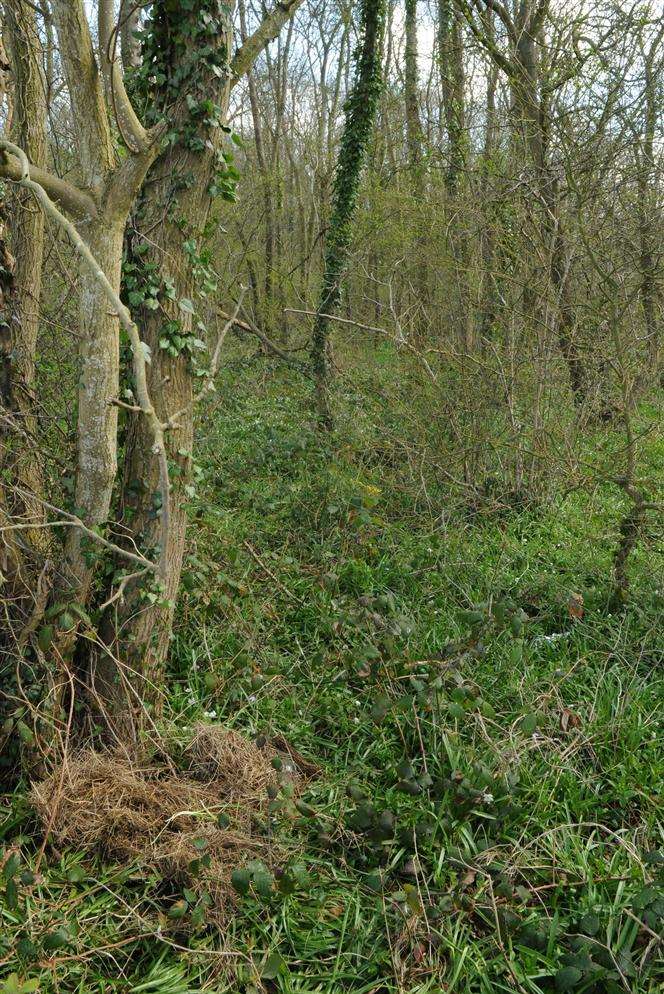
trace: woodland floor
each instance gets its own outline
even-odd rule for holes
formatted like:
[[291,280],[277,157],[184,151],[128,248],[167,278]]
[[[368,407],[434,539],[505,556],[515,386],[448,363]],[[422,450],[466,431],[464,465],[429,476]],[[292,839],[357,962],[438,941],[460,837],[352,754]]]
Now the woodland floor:
[[[418,459],[417,446],[400,440],[403,419],[416,403],[385,355],[383,367],[359,369],[328,451],[322,451],[306,421],[307,385],[262,359],[228,366],[204,426],[197,491],[192,497],[192,545],[172,652],[167,734],[182,742],[197,721],[220,723],[252,739],[283,740],[312,764],[299,795],[281,789],[253,827],[287,851],[285,875],[254,863],[235,879],[239,894],[224,926],[210,925],[193,895],[136,866],[123,866],[76,848],[46,850],[36,878],[30,879],[42,837],[25,791],[1,799],[0,846],[17,853],[16,894],[6,878],[0,905],[0,991],[178,994],[197,991],[362,992],[649,991],[661,990],[664,897],[661,787],[664,775],[662,632],[664,593],[661,556],[647,536],[630,560],[631,596],[625,611],[608,609],[611,566],[624,500],[612,485],[572,490],[542,504],[515,508],[490,500],[470,507]],[[644,472],[655,479],[664,461],[664,441],[648,435],[643,440]],[[622,441],[606,425],[587,444],[607,457]]]

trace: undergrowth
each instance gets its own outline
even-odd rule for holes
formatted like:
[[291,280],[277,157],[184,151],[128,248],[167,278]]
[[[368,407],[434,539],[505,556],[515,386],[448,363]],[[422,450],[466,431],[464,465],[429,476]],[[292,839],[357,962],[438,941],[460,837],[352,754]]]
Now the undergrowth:
[[[379,392],[359,389],[332,438],[322,446],[303,415],[307,389],[292,376],[256,364],[230,366],[221,378],[217,407],[207,417],[191,509],[192,539],[172,653],[166,724],[183,740],[201,719],[292,750],[311,771],[297,799],[277,754],[263,829],[299,853],[294,867],[270,869],[247,857],[236,866],[234,912],[222,929],[162,878],[154,867],[115,864],[77,846],[46,848],[25,792],[4,799],[0,837],[5,855],[0,944],[0,991],[185,993],[189,991],[372,992],[648,992],[660,989],[664,888],[660,796],[663,772],[661,624],[664,595],[654,539],[646,534],[630,560],[631,588],[627,610],[611,613],[611,563],[625,498],[609,484],[561,489],[556,499],[514,506],[486,488],[470,500],[437,471],[448,456],[439,450],[433,463],[399,437],[397,414],[385,431],[383,410],[413,412],[413,398],[397,384],[383,408]],[[663,443],[646,434],[642,443],[645,468],[661,465]],[[611,425],[587,443],[609,456],[618,444]]]

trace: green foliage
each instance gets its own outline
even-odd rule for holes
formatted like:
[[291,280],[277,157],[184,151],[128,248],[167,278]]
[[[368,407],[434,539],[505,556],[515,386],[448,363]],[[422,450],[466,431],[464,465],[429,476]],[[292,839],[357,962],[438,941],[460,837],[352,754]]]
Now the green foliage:
[[[345,441],[332,452],[322,452],[300,422],[307,395],[300,380],[280,372],[265,378],[252,364],[236,364],[221,375],[227,405],[205,423],[198,494],[191,499],[192,542],[171,655],[169,720],[180,729],[205,716],[264,742],[278,734],[319,767],[298,796],[289,791],[287,755],[278,753],[261,840],[280,839],[293,853],[279,865],[249,857],[234,868],[235,905],[222,934],[210,925],[199,896],[127,868],[49,850],[35,875],[40,840],[19,795],[6,801],[0,820],[0,843],[16,854],[2,871],[0,981],[40,979],[42,993],[120,990],[118,965],[129,989],[177,994],[209,989],[231,994],[253,990],[346,992],[382,990],[426,994],[447,989],[469,994],[508,990],[655,993],[662,978],[651,935],[661,933],[664,902],[659,797],[664,761],[657,720],[663,690],[658,635],[662,605],[647,552],[634,554],[633,600],[619,616],[607,612],[613,535],[621,510],[611,489],[588,496],[577,491],[543,504],[469,522],[465,500],[432,474],[426,477],[426,501],[414,495],[410,467],[386,439],[383,407],[366,405],[340,427]],[[416,406],[410,391],[400,400],[390,359],[382,354],[379,374],[396,419]],[[570,594],[584,594],[583,617],[569,615]],[[660,443],[654,439],[646,458],[657,461]]]

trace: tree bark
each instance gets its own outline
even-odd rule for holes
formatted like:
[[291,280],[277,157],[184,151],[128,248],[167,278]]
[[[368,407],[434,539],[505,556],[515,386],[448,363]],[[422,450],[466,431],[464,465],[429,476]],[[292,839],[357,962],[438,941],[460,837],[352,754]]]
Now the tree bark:
[[[188,493],[192,469],[195,409],[196,355],[201,344],[195,311],[206,292],[204,235],[210,209],[219,192],[231,197],[233,171],[224,142],[230,89],[299,6],[300,0],[280,4],[243,43],[230,61],[232,31],[227,8],[221,0],[208,0],[192,9],[163,0],[153,6],[151,17],[162,80],[151,84],[147,96],[157,118],[165,116],[173,139],[154,162],[135,212],[130,258],[137,256],[143,269],[161,275],[157,309],[141,306],[138,321],[152,356],[147,382],[160,420],[167,426],[166,440],[171,473],[170,515],[165,547],[158,550],[168,566],[161,584],[150,591],[140,577],[128,584],[123,599],[114,601],[103,623],[104,640],[113,649],[98,660],[95,677],[97,693],[114,720],[124,722],[141,697],[155,713],[163,703],[161,689],[185,547]],[[163,538],[159,518],[157,475],[152,439],[145,423],[139,416],[130,413],[119,510],[129,545],[153,551]],[[184,86],[191,101],[178,99]],[[182,65],[189,65],[189,77],[182,78]],[[127,699],[127,681],[132,685]]]
[[[13,277],[15,290],[6,330],[9,348],[5,373],[5,410],[9,423],[2,426],[4,436],[0,453],[0,467],[15,486],[8,498],[7,509],[13,518],[20,518],[38,526],[25,532],[26,544],[39,558],[47,554],[51,543],[48,530],[38,527],[46,520],[43,506],[38,499],[43,489],[42,455],[36,442],[35,393],[35,359],[38,334],[44,240],[44,216],[27,192],[20,190],[16,193],[12,215],[12,246],[15,262]],[[35,11],[25,3],[6,7],[5,26],[13,83],[12,135],[35,165],[43,169],[47,165],[46,94],[42,52]],[[29,585],[35,578],[24,563],[24,576]]]
[[661,230],[661,210],[658,203],[657,188],[657,177],[655,171],[655,135],[658,112],[659,94],[654,63],[664,35],[663,23],[645,56],[644,63],[645,76],[644,85],[644,98],[645,108],[642,138],[637,151],[637,214],[639,241],[640,294],[646,333],[650,374],[654,381],[659,380],[661,360],[661,292],[659,281],[658,245],[661,240],[658,235]]
[[404,91],[408,165],[415,184],[421,186],[422,135],[418,95],[419,78],[417,30],[417,0],[405,0],[405,71],[404,75],[405,83]]
[[452,0],[439,0],[438,11],[438,61],[442,92],[444,116],[448,142],[448,167],[446,173],[446,184],[450,195],[455,195],[466,168],[467,148],[465,98],[465,78],[463,58],[463,39],[459,17]]

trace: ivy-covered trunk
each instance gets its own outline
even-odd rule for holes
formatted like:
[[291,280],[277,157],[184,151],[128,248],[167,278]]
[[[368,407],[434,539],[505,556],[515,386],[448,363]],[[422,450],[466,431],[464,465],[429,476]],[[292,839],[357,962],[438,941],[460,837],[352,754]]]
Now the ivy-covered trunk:
[[[199,302],[214,287],[205,261],[204,234],[213,198],[233,195],[235,173],[227,143],[227,111],[230,88],[228,7],[217,0],[194,4],[163,1],[154,5],[145,33],[143,66],[133,84],[145,100],[146,114],[169,117],[169,143],[152,166],[128,231],[124,291],[151,354],[147,383],[159,418],[165,425],[171,484],[167,539],[165,580],[157,584],[151,575],[139,575],[127,585],[124,597],[109,608],[104,629],[113,651],[97,662],[97,691],[116,716],[126,713],[128,703],[142,699],[159,710],[164,661],[167,654],[185,547],[188,489],[191,482],[195,389],[200,380],[199,358],[207,333],[198,313]],[[154,440],[139,413],[129,413],[119,514],[129,544],[156,558],[162,530],[158,469],[152,449]],[[126,692],[127,682],[132,684],[129,698]]]
[[464,46],[459,13],[450,0],[439,0],[438,9],[438,42],[437,51],[442,92],[443,107],[448,143],[448,161],[445,178],[446,185],[450,196],[454,196],[464,176],[468,151],[468,139],[466,128],[464,53]]
[[[4,479],[11,479],[15,485],[10,501],[11,514],[35,525],[24,536],[28,545],[39,557],[48,553],[52,538],[43,525],[45,513],[35,496],[42,493],[43,473],[42,456],[25,442],[36,436],[35,395],[35,360],[38,336],[44,241],[44,219],[42,213],[33,209],[30,196],[24,191],[17,191],[11,220],[12,250],[15,257],[14,283],[16,289],[6,327],[6,383],[3,375],[2,401],[13,422],[10,431],[0,429],[0,467]],[[6,9],[4,30],[13,82],[12,92],[13,104],[12,137],[25,151],[31,162],[42,168],[47,164],[47,129],[46,85],[42,67],[42,48],[35,11],[26,5],[10,5]],[[35,583],[34,562],[31,569],[23,564],[22,578],[30,587]]]
[[381,58],[385,13],[385,0],[362,0],[360,14],[360,40],[355,57],[355,80],[345,108],[345,120],[338,157],[333,192],[333,201],[325,248],[325,265],[319,306],[314,325],[311,354],[312,371],[314,376],[316,409],[320,426],[327,429],[332,428],[332,417],[329,402],[329,334],[330,316],[335,314],[340,302],[342,282],[349,258],[353,225],[363,168],[366,162],[382,85]]
[[[38,434],[35,407],[35,368],[44,241],[44,217],[32,208],[29,195],[20,190],[0,203],[0,442],[0,523],[4,527],[13,519],[20,519],[26,528],[21,540],[9,532],[3,533],[0,546],[3,598],[10,607],[0,639],[0,656],[7,641],[16,638],[32,608],[33,594],[52,543],[49,530],[43,527],[46,515],[38,497],[43,491],[43,455],[28,443]],[[8,87],[13,108],[11,134],[36,166],[45,167],[47,151],[45,83],[42,68],[42,51],[35,12],[26,6],[6,6],[0,52],[3,62],[3,81]]]

